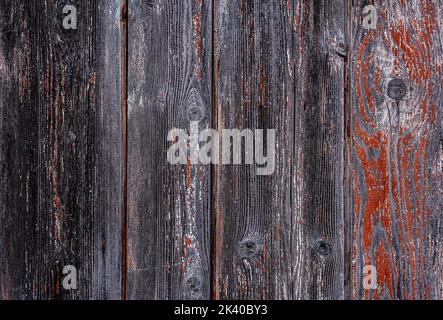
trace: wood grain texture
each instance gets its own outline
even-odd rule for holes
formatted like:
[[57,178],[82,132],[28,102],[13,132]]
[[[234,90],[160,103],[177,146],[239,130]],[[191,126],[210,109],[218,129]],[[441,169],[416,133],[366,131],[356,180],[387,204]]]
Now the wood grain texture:
[[[309,299],[343,299],[344,293],[344,215],[343,190],[344,168],[344,117],[345,57],[346,53],[345,32],[345,1],[314,1],[300,2],[300,13],[299,34],[301,38],[298,58],[300,69],[294,73],[299,75],[296,90],[296,121],[300,121],[299,127],[300,135],[294,140],[297,150],[295,167],[293,182],[294,197],[293,208],[296,218],[296,231],[299,241],[296,245],[296,261],[300,261],[301,266],[295,287],[299,293],[294,298]],[[302,210],[298,213],[299,203]]]
[[[352,127],[351,197],[353,201],[353,298],[361,299],[442,299],[442,107],[442,1],[414,1],[377,1],[373,3],[377,9],[378,21],[376,30],[362,29],[362,9],[368,1],[354,1],[352,7],[352,58],[350,66],[352,109],[351,115]],[[364,279],[363,268],[367,265],[376,266],[378,287],[373,290],[365,290],[362,284]]]
[[[59,0],[1,0],[0,13],[0,300],[17,299],[443,299],[443,74],[443,0]],[[191,164],[173,165],[166,160],[170,146],[181,138],[179,129],[189,134],[191,121],[196,121],[200,132],[204,129],[275,129],[275,171],[270,175],[257,175],[258,164]],[[63,266],[74,265],[79,271],[79,290],[63,290]],[[71,3],[78,11],[78,30],[64,30],[62,8]],[[364,30],[362,11],[366,5],[375,5],[378,18],[376,30]],[[365,289],[367,265],[376,267],[377,289]]]
[[[0,299],[118,299],[120,295],[120,226],[119,207],[120,203],[119,168],[120,155],[119,58],[119,9],[118,1],[57,1],[45,0],[12,1],[6,0],[0,3],[0,219]],[[62,286],[62,270],[65,265],[74,265],[78,271],[78,291],[65,291]],[[78,10],[78,30],[64,30],[62,8],[67,4],[73,4]]]
[[175,128],[189,131],[191,119],[199,121],[199,129],[209,128],[211,121],[211,89],[212,1],[149,1],[129,0],[129,54],[128,113],[128,262],[127,299],[208,299],[210,292],[210,182],[210,167],[196,164],[172,165],[167,162],[167,152],[171,144],[167,139],[169,131]]
[[215,168],[213,200],[215,213],[214,297],[224,299],[337,299],[344,296],[343,225],[343,151],[344,43],[345,19],[342,1],[251,1],[220,1],[215,4],[214,31],[215,126],[218,130],[234,128],[243,129],[276,129],[276,165],[274,175],[257,177],[255,166],[219,166]]

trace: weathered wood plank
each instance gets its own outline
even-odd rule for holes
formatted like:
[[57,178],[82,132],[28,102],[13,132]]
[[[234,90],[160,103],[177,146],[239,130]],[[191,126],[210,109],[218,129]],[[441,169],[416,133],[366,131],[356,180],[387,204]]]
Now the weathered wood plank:
[[[119,215],[120,195],[119,191],[120,145],[119,56],[119,1],[62,1],[38,0],[16,1],[5,0],[0,3],[0,264],[0,299],[72,299],[105,298],[118,299],[120,295],[120,219]],[[64,265],[74,265],[78,271],[78,290],[68,291],[62,288],[63,270]],[[64,16],[61,9],[68,3],[76,7],[78,15],[77,30],[64,30],[62,23]]]
[[167,153],[171,144],[167,139],[169,130],[177,129],[175,134],[179,140],[178,130],[183,129],[189,133],[190,120],[199,121],[199,130],[209,127],[211,120],[211,88],[212,6],[211,1],[151,1],[129,0],[129,73],[128,94],[128,261],[127,298],[132,299],[191,299],[209,298],[210,288],[209,232],[210,224],[210,167],[197,164],[173,165],[167,162]]
[[216,240],[214,247],[214,298],[230,299],[327,299],[343,297],[343,183],[344,71],[344,6],[342,1],[219,1],[215,3],[215,62],[215,125],[217,129],[276,129],[276,151],[275,172],[268,176],[256,176],[256,166],[219,165],[215,168],[214,191]]
[[[367,30],[362,27],[362,10],[368,1],[354,1],[352,7],[352,56],[351,65],[352,139],[351,186],[353,205],[353,297],[359,299],[442,299],[442,166],[442,37],[442,1],[373,1],[378,17],[376,29]],[[377,288],[367,290],[363,268],[369,265],[375,266],[377,274]]]
[[[0,299],[199,299],[203,298],[230,299],[443,299],[443,227],[442,38],[443,4],[441,0],[370,1],[377,10],[377,29],[364,30],[362,11],[369,1],[321,0],[242,0],[238,1],[106,0],[3,0],[0,9]],[[275,169],[272,175],[256,175],[263,165],[193,164],[174,165],[167,162],[170,129],[178,142],[181,128],[189,132],[191,120],[199,122],[198,129],[215,128],[222,138],[222,129],[275,129]],[[61,286],[64,265],[74,265],[79,271],[79,290],[67,291]],[[62,8],[70,3],[78,10],[78,30],[64,30]],[[374,266],[377,273],[377,289],[366,289],[365,266]]]
[[293,280],[292,273],[293,251],[291,203],[291,177],[293,169],[291,159],[294,125],[294,59],[293,8],[288,8],[283,1],[217,1],[215,5],[214,28],[215,37],[214,76],[216,111],[214,125],[219,132],[224,129],[276,129],[275,173],[258,177],[256,165],[221,165],[215,167],[213,199],[216,217],[215,234],[214,295],[215,299],[250,299],[291,298]]
[[346,40],[345,35],[345,1],[330,0],[322,1],[300,1],[300,20],[298,31],[301,36],[298,59],[301,70],[294,73],[299,75],[296,90],[296,122],[300,121],[299,136],[295,141],[298,151],[295,155],[301,162],[295,164],[298,169],[294,172],[293,187],[295,198],[293,209],[296,214],[296,227],[293,238],[298,238],[296,260],[301,266],[295,287],[299,294],[294,298],[311,299],[344,299],[344,191],[343,187],[344,171],[344,105]]

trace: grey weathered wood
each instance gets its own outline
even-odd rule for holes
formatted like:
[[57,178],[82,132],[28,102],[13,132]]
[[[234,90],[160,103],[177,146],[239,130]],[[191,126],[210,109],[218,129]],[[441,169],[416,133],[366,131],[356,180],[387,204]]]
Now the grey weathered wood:
[[[362,10],[367,1],[353,1],[351,14],[352,32],[352,48],[350,64],[352,149],[350,179],[350,190],[351,208],[353,214],[352,233],[353,242],[352,253],[354,263],[352,267],[353,298],[361,299],[442,299],[443,268],[442,245],[442,122],[442,73],[441,69],[442,49],[442,1],[418,1],[374,1],[378,16],[377,29],[368,31],[362,27]],[[363,285],[364,278],[363,267],[373,265],[377,272],[377,289],[367,291]],[[404,92],[393,90],[394,85],[400,89],[403,82]]]
[[[0,10],[0,299],[374,299],[443,299],[442,66],[443,45],[442,40],[443,2],[439,0],[370,0],[378,10],[377,30],[365,30],[362,26],[362,9],[370,1],[320,0],[185,0],[2,0]],[[189,130],[190,120],[199,120],[199,129],[276,129],[276,168],[271,176],[257,176],[257,165],[168,164],[168,132],[175,128]],[[62,288],[62,268],[70,263],[79,270],[79,290],[68,292]],[[78,9],[78,30],[62,29],[62,7],[70,3]],[[365,290],[363,267],[370,265],[377,267],[377,290]]]
[[[119,180],[120,156],[119,41],[119,1],[69,1],[78,9],[78,30],[64,30],[62,8],[68,1],[33,0],[21,1],[4,0],[0,4],[0,266],[0,299],[72,299],[105,298],[118,299],[120,295],[120,187]],[[70,292],[63,289],[61,282],[63,278],[62,270],[65,265],[74,265],[78,271],[78,290]]]
[[214,297],[227,299],[323,299],[342,298],[344,294],[343,225],[343,201],[344,59],[345,51],[344,42],[345,22],[343,1],[219,1],[215,3],[214,29],[215,39],[214,83],[215,87],[215,127],[220,130],[226,128],[277,129],[275,174],[268,176],[256,176],[255,166],[217,166],[215,172],[213,200],[215,204]]
[[128,188],[127,299],[191,299],[209,298],[210,276],[209,238],[210,218],[210,167],[202,165],[172,165],[167,162],[167,151],[171,144],[167,140],[168,132],[175,128],[189,130],[190,120],[200,119],[199,130],[210,127],[211,117],[211,69],[212,23],[211,19],[212,7],[211,1],[151,1],[129,0],[129,47],[128,120]]
[[345,36],[345,1],[328,0],[324,1],[300,1],[300,22],[297,30],[301,37],[298,60],[300,68],[294,73],[300,75],[296,87],[296,129],[299,124],[300,135],[295,141],[298,151],[293,158],[302,160],[295,162],[297,168],[294,173],[293,183],[294,196],[293,209],[296,216],[294,238],[299,239],[295,246],[295,260],[302,266],[296,276],[297,281],[294,287],[297,294],[294,298],[313,299],[342,299],[344,295],[344,226],[343,182],[344,172],[344,102],[346,41]]

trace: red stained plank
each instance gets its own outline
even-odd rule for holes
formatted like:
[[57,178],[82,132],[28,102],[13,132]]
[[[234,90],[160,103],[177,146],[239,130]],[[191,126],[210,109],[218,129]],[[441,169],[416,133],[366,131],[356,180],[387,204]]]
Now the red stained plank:
[[[352,9],[353,38],[351,68],[351,103],[352,141],[351,186],[353,205],[353,297],[361,299],[420,299],[441,297],[441,277],[437,273],[441,266],[441,242],[438,222],[441,217],[441,188],[437,187],[441,174],[441,148],[441,66],[442,50],[440,38],[442,31],[438,23],[439,18],[438,5],[435,1],[376,1],[378,21],[376,30],[363,30],[361,18],[362,2],[357,0]],[[367,290],[363,285],[364,280],[363,267],[373,265],[377,272],[377,288]]]

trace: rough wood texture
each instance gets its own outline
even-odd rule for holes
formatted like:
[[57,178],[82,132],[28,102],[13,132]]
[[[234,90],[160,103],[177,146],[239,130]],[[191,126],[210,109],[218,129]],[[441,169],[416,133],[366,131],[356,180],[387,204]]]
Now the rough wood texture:
[[[352,105],[352,151],[351,176],[353,208],[353,297],[359,299],[442,299],[442,197],[442,78],[442,8],[442,1],[374,1],[378,12],[377,30],[366,30],[362,28],[362,9],[367,1],[354,1],[352,8],[352,60],[350,65]],[[363,289],[363,268],[366,264],[375,266],[378,278],[378,288],[374,290]]]
[[[443,0],[64,0],[0,0],[0,299],[415,299],[443,299],[443,149],[442,116]],[[199,129],[276,129],[274,174],[257,176],[258,164],[192,164],[172,165],[166,160],[172,140],[179,141],[181,130],[189,134],[191,121],[198,122]],[[79,290],[67,291],[62,288],[62,268],[69,263],[79,270]],[[64,30],[62,8],[71,3],[78,11],[78,30]],[[376,6],[378,19],[376,30],[364,30],[362,11],[367,4]],[[377,273],[377,289],[365,289],[365,266],[375,266]]]
[[344,14],[343,3],[339,1],[287,1],[218,1],[215,8],[215,115],[217,129],[229,128],[276,129],[276,163],[274,175],[257,177],[255,166],[219,166],[215,168],[214,195],[216,221],[214,297],[228,299],[336,299],[343,297],[343,187],[343,162]]
[[210,238],[210,166],[191,164],[174,166],[167,162],[167,152],[171,144],[167,139],[169,131],[175,128],[189,131],[191,120],[200,120],[199,129],[209,128],[211,120],[211,25],[212,1],[151,1],[129,0],[129,36],[128,133],[128,241],[127,298],[132,299],[192,299],[209,298],[210,292]]
[[[67,1],[33,0],[21,1],[5,0],[0,3],[0,206],[0,299],[76,299],[105,298],[118,299],[120,295],[120,258],[119,179],[120,143],[119,62],[118,1],[68,1],[78,9],[78,30],[64,30],[62,9]],[[65,265],[74,265],[78,271],[78,290],[70,292],[61,288],[62,270]]]

